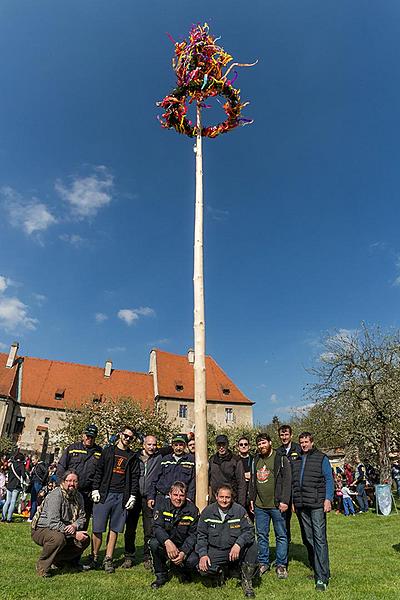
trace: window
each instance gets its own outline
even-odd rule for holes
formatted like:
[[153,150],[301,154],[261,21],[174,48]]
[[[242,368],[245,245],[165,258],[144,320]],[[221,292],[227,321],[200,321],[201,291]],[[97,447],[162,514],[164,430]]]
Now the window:
[[175,387],[176,391],[181,392],[182,392],[184,388],[183,383],[182,381],[175,381]]
[[50,417],[45,417],[44,422],[46,424],[48,424],[50,420]]
[[225,422],[234,422],[234,413],[232,408],[225,408]]
[[181,404],[179,407],[179,418],[187,419],[187,405],[185,405]]
[[65,390],[66,389],[60,389],[60,388],[56,390],[54,398],[57,400],[62,400],[64,398]]
[[25,417],[19,416],[17,416],[16,419],[14,426],[14,434],[21,434],[23,430],[24,427]]
[[224,387],[223,386],[222,391],[224,395],[229,395],[230,393],[230,389],[226,387]]

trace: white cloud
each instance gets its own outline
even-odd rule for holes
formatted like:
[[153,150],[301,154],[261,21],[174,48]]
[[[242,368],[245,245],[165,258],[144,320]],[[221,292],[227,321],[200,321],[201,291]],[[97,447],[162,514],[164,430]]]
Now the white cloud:
[[6,297],[0,297],[0,327],[7,331],[13,331],[23,328],[21,329],[35,330],[38,320],[29,316],[28,313],[28,307],[16,297]]
[[47,298],[45,295],[37,293],[33,293],[32,295],[35,300],[39,306],[41,306],[46,302]]
[[95,319],[97,323],[102,323],[108,319],[108,317],[106,314],[99,312],[98,311],[95,315]]
[[3,197],[3,205],[9,217],[10,222],[13,226],[21,229],[29,235],[44,231],[53,224],[57,223],[57,219],[51,213],[46,205],[35,198],[28,200],[23,199],[22,196],[10,187],[4,187],[0,190]]
[[0,342],[0,351],[3,351],[8,349],[9,347],[8,345],[2,342]]
[[158,347],[156,346],[166,345],[170,343],[170,339],[168,338],[159,338],[161,339],[153,340],[153,341],[148,343],[147,346],[153,348]]
[[270,402],[273,404],[277,404],[278,402],[278,398],[276,393],[272,393],[270,397]]
[[81,245],[83,244],[85,240],[80,235],[76,234],[63,234],[59,236],[60,240],[68,243],[76,247]]
[[155,316],[155,310],[149,307],[140,307],[133,309],[120,309],[117,314],[118,318],[122,320],[129,326],[133,324],[138,320],[140,316]]
[[5,276],[1,276],[0,274],[0,293],[2,293],[8,288],[9,284],[9,280]]
[[79,219],[83,219],[89,217],[94,217],[101,208],[106,206],[112,201],[113,177],[103,165],[96,168],[95,173],[87,177],[75,178],[72,182],[69,187],[65,185],[59,180],[55,183],[55,189],[63,199],[68,203],[73,216]]

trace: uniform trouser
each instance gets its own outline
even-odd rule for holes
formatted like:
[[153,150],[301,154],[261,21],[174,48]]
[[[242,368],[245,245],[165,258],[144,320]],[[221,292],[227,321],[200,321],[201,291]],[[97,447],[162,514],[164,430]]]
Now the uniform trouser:
[[[149,541],[148,546],[150,550],[153,562],[154,572],[157,574],[166,575],[168,571],[167,562],[169,560],[164,546],[156,538],[152,537]],[[191,552],[187,557],[180,568],[184,571],[190,572],[196,569],[199,559],[195,552]]]
[[302,508],[298,510],[299,519],[301,520],[305,536],[313,551],[313,568],[316,579],[327,583],[330,576],[329,561],[328,546],[326,528],[326,514],[323,508]]
[[84,501],[85,521],[84,528],[85,532],[88,528],[91,516],[92,516],[93,508],[93,501],[91,497],[91,492],[88,492],[80,490],[80,492],[82,496]]
[[125,543],[125,557],[133,559],[135,556],[136,548],[135,544],[137,528],[140,514],[142,514],[143,529],[144,535],[144,562],[150,558],[149,541],[151,537],[153,518],[152,509],[148,508],[146,499],[142,497],[139,497],[132,510],[128,511],[125,527],[125,533],[124,537]]
[[90,538],[88,537],[82,541],[78,541],[74,538],[70,537],[66,537],[64,533],[46,528],[39,528],[32,531],[32,538],[35,543],[42,547],[42,552],[37,562],[36,569],[40,575],[49,571],[52,564],[58,566],[62,563],[67,562],[71,562],[79,558],[90,543]]
[[226,549],[221,549],[213,547],[208,547],[208,554],[211,564],[206,572],[200,572],[201,575],[217,575],[220,571],[221,568],[229,566],[233,568],[241,567],[244,563],[254,566],[257,564],[257,558],[258,550],[256,542],[253,542],[252,544],[242,547],[237,561],[230,561],[229,558],[230,548]]

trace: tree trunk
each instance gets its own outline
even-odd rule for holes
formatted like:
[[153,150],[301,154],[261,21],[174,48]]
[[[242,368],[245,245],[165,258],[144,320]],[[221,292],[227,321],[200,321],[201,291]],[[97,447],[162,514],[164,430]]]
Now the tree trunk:
[[201,120],[201,110],[198,102],[197,107],[196,167],[196,185],[194,243],[194,273],[193,277],[194,289],[194,346],[195,350],[194,373],[194,402],[196,450],[195,454],[196,464],[196,504],[201,511],[207,504],[208,484],[207,426],[206,397],[205,335],[204,281],[203,264],[203,178],[202,155]]
[[389,454],[390,448],[390,434],[388,426],[385,422],[381,427],[381,432],[379,448],[379,461],[380,479],[380,483],[391,481],[391,466]]

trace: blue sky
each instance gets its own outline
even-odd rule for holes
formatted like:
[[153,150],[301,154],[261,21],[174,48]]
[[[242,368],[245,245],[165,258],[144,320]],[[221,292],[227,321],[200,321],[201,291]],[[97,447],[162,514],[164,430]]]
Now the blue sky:
[[[204,143],[205,199],[205,265],[207,350],[256,404],[255,419],[266,422],[274,413],[284,418],[293,406],[304,405],[303,387],[310,379],[305,370],[321,352],[320,339],[327,331],[356,329],[361,321],[399,327],[400,249],[398,226],[400,80],[398,74],[400,6],[396,0],[368,2],[343,0],[227,1],[194,3],[180,0],[171,3],[92,0],[51,1],[3,0],[0,7],[0,45],[2,90],[0,97],[0,197],[2,221],[0,265],[0,347],[3,351],[17,338],[24,354],[97,365],[112,357],[115,368],[146,371],[151,346],[182,354],[192,345],[192,253],[194,186],[193,140],[159,127],[156,104],[175,86],[171,62],[173,47],[165,32],[181,40],[193,23],[207,21],[225,49],[239,62],[260,61],[253,69],[241,69],[236,83],[243,99],[251,102],[245,112],[255,123]],[[214,109],[204,119],[219,118]]]

